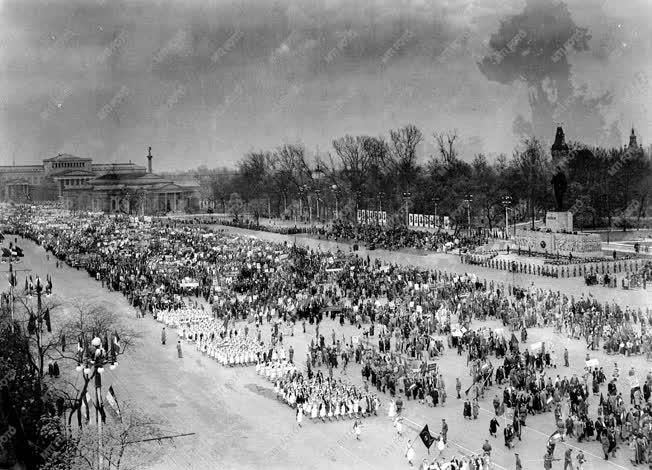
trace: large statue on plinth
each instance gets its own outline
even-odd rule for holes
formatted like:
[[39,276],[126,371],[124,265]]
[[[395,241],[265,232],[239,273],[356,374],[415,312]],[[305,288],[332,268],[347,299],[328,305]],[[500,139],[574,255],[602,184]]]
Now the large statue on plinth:
[[567,189],[567,180],[565,175],[560,166],[558,166],[557,171],[553,177],[552,182],[556,204],[556,210],[560,212],[563,211],[563,198],[565,193]]

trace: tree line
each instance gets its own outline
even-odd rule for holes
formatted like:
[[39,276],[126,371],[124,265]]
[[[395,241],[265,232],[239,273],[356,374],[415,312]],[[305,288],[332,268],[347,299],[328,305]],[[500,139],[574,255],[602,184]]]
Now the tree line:
[[[272,150],[259,150],[246,153],[238,163],[236,172],[203,172],[202,190],[216,211],[229,212],[236,216],[248,213],[255,217],[268,216],[307,220],[328,220],[337,216],[347,219],[355,218],[356,209],[385,210],[394,224],[405,220],[405,210],[415,213],[448,215],[456,226],[467,225],[467,207],[474,227],[497,228],[504,224],[506,204],[517,221],[542,219],[554,206],[551,180],[555,170],[550,152],[538,138],[529,137],[519,142],[509,157],[503,153],[491,161],[482,153],[473,155],[470,162],[459,151],[459,134],[455,131],[435,132],[427,136],[413,124],[389,131],[387,136],[347,135],[332,140],[332,152],[312,155],[303,144],[285,143]],[[573,212],[576,228],[615,226],[624,228],[638,224],[645,215],[652,178],[650,154],[640,148],[610,148],[592,147],[579,142],[570,142],[564,170],[569,179],[564,208]],[[426,139],[434,143],[435,152],[430,155],[419,155],[419,150]]]

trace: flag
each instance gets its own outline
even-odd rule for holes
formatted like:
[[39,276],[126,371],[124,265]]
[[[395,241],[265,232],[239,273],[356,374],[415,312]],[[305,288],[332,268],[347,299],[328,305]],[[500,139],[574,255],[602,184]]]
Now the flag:
[[32,335],[36,333],[36,317],[32,314],[30,312],[27,329],[28,330],[28,334]]
[[114,347],[113,347],[116,357],[119,353],[120,355],[120,340],[119,336],[117,332],[115,332],[114,337],[114,342],[113,340]]
[[110,386],[106,395],[106,397],[107,401],[111,407],[120,418],[121,415],[120,410],[117,401],[114,390],[112,386]]
[[47,330],[48,332],[52,332],[51,325],[49,308],[50,307],[46,308],[44,315],[44,319],[46,324]]
[[13,271],[13,267],[11,263],[10,262],[9,269],[9,281],[10,287],[16,287],[17,283],[16,276],[14,272]]
[[101,401],[101,394],[100,396],[98,392],[98,398],[96,401],[95,405],[96,409],[99,413],[102,423],[106,423],[106,414],[104,410],[103,404]]
[[429,450],[432,445],[435,441],[435,437],[430,434],[428,426],[429,425],[425,425],[419,435],[422,441],[428,450]]
[[[88,392],[82,397],[81,412],[85,417],[85,420],[87,424],[90,420],[89,408],[88,403],[89,396]],[[78,415],[78,419],[82,419],[79,417]]]

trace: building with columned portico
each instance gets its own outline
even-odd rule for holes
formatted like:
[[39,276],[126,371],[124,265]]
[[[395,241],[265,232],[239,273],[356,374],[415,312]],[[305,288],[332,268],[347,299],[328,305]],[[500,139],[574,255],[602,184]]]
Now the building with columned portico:
[[124,213],[136,215],[149,215],[185,211],[198,205],[199,183],[194,181],[176,181],[156,175],[152,171],[152,155],[150,146],[147,158],[147,167],[131,163],[93,163],[92,159],[66,154],[60,154],[51,158],[44,159],[41,165],[0,166],[0,195],[4,201],[29,202],[52,200],[61,201],[64,206],[72,210],[87,210],[111,213]]

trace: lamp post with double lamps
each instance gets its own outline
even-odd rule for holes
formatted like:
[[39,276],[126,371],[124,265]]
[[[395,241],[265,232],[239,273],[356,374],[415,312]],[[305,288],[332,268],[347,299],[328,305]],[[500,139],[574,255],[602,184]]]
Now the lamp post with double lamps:
[[[97,427],[98,470],[103,470],[104,464],[102,434],[102,425],[105,420],[105,415],[101,391],[102,383],[101,379],[107,365],[108,365],[110,370],[114,370],[118,364],[116,359],[119,352],[119,343],[116,335],[110,345],[108,339],[108,334],[104,334],[105,340],[103,345],[100,336],[95,336],[90,342],[90,344],[85,344],[86,338],[80,338],[78,345],[77,362],[76,371],[81,373],[86,385],[93,379],[95,390],[95,411]],[[86,386],[81,392],[85,393]],[[79,399],[84,400],[83,395]]]

